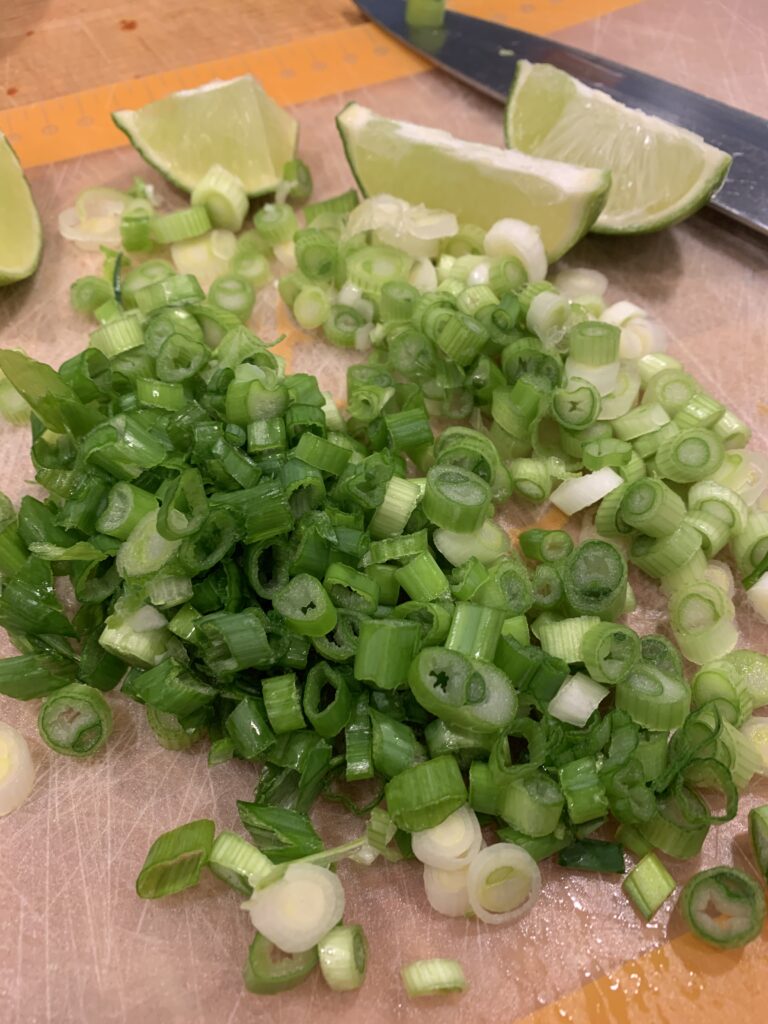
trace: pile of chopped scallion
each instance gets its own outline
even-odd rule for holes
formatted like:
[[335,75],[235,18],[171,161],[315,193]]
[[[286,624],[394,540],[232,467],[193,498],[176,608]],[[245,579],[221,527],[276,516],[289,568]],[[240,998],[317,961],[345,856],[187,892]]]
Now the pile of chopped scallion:
[[[752,712],[768,704],[768,657],[738,649],[731,568],[717,557],[727,546],[757,612],[766,613],[768,534],[766,459],[746,449],[750,430],[664,351],[663,331],[628,301],[605,307],[606,278],[593,270],[563,270],[550,282],[538,232],[515,221],[500,221],[488,231],[384,195],[359,202],[354,191],[303,207],[303,227],[292,203],[310,198],[310,172],[295,160],[276,203],[265,204],[240,236],[248,204],[238,180],[213,167],[184,209],[159,216],[146,186],[108,195],[122,246],[106,254],[104,273],[74,282],[73,306],[98,320],[87,347],[55,370],[16,351],[0,351],[0,370],[31,409],[32,461],[47,498],[2,503],[0,621],[21,653],[0,663],[0,695],[42,700],[40,734],[59,753],[85,757],[104,747],[113,724],[106,692],[115,688],[146,707],[147,723],[163,747],[178,751],[206,741],[211,766],[239,757],[260,766],[256,788],[237,804],[249,841],[201,819],[164,834],[153,845],[136,883],[139,897],[158,898],[196,885],[204,866],[243,895],[257,932],[244,969],[246,986],[258,994],[285,991],[319,966],[332,989],[356,989],[365,976],[366,944],[362,927],[343,923],[344,891],[332,865],[348,856],[362,865],[414,857],[423,865],[426,898],[437,912],[500,924],[531,909],[540,891],[539,860],[555,855],[564,868],[625,874],[625,852],[639,860],[622,885],[645,919],[654,916],[676,885],[657,853],[684,860],[698,855],[709,829],[736,816],[740,791],[768,767],[767,727]],[[366,353],[347,373],[346,413],[305,373],[287,374],[279,356],[247,326],[257,292],[278,267],[280,295],[303,328],[319,330],[329,343]],[[695,876],[683,890],[682,909],[695,934],[718,946],[741,945],[758,934],[766,911],[763,888],[742,871],[722,866]],[[507,501],[552,502],[568,516],[595,507],[593,536],[577,545],[566,530],[526,529],[514,547],[493,513]],[[669,599],[671,636],[641,636],[619,620],[635,607],[627,561],[658,581]],[[326,796],[367,817],[358,840],[327,850],[308,814]],[[432,959],[403,967],[410,995],[461,990],[466,982],[456,961]],[[754,853],[763,880],[768,872],[768,807],[750,814]],[[0,789],[0,811],[13,809],[32,781],[22,750],[20,790]],[[67,576],[79,607],[67,616],[53,586]],[[68,229],[81,242],[99,242],[68,210]],[[697,667],[686,681],[682,656]]]

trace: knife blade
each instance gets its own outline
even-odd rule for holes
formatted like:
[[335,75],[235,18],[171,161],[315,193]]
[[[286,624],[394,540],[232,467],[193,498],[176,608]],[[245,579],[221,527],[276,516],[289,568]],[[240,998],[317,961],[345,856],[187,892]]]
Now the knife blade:
[[399,0],[354,0],[362,12],[383,29],[445,71],[500,102],[505,102],[520,57],[535,63],[550,63],[590,86],[598,88],[625,105],[639,109],[697,133],[709,143],[731,154],[734,160],[725,181],[708,205],[734,219],[768,235],[768,121],[759,117],[652,76],[567,45],[507,26],[448,11],[441,29],[413,29],[405,23],[405,4]]

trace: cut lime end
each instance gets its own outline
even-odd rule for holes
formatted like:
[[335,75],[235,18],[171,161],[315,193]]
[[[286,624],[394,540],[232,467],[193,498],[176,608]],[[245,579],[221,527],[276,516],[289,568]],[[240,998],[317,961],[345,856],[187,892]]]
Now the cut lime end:
[[31,276],[38,267],[42,247],[42,229],[38,213],[20,163],[7,138],[0,131],[0,285],[15,283]]
[[685,129],[623,105],[597,89],[590,88],[554,66],[520,60],[511,88],[506,110],[505,131],[507,145],[534,156],[561,160],[582,166],[609,168],[613,178],[607,203],[591,229],[596,232],[629,234],[655,231],[684,219],[705,204],[723,181],[731,163],[731,157]]
[[281,179],[283,165],[295,155],[298,132],[297,122],[264,92],[260,84],[249,74],[236,79],[210,82],[198,88],[174,93],[136,110],[123,110],[112,113],[113,120],[143,157],[173,184],[190,193],[212,165],[218,163],[240,178],[248,196],[259,196],[274,191]]
[[604,205],[611,179],[606,171],[576,167],[482,144],[466,142],[451,136],[448,132],[384,118],[356,103],[349,103],[337,117],[337,124],[352,172],[364,194],[389,193],[412,202],[452,211],[460,221],[487,227],[507,216],[538,225],[549,260],[554,260],[570,249],[589,228]]

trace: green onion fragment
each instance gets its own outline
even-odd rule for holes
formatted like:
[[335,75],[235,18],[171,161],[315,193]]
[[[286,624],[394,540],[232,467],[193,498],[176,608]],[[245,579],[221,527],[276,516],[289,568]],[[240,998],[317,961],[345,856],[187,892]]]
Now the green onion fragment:
[[432,959],[412,962],[401,969],[402,981],[408,995],[413,998],[466,991],[467,984],[463,969],[458,961],[446,959]]
[[762,929],[766,914],[765,896],[762,888],[752,877],[737,869],[726,867],[716,867],[697,873],[683,888],[680,899],[683,916],[696,937],[721,949],[730,949],[742,947],[757,937]]
[[203,867],[207,864],[213,847],[215,827],[212,821],[203,819],[194,821],[162,834],[151,846],[136,882],[136,891],[141,898],[153,899],[174,894],[197,884]]

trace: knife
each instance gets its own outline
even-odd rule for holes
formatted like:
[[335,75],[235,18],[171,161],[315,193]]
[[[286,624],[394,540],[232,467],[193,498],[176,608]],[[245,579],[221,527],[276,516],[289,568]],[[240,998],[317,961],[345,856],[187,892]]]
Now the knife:
[[709,143],[731,154],[734,159],[725,181],[708,205],[734,219],[768,235],[768,121],[652,76],[579,49],[509,27],[448,11],[441,29],[413,29],[405,23],[405,4],[399,0],[354,0],[359,8],[375,23],[437,66],[496,100],[505,103],[518,58],[552,64],[592,87],[597,87],[622,103],[639,109],[697,133]]

